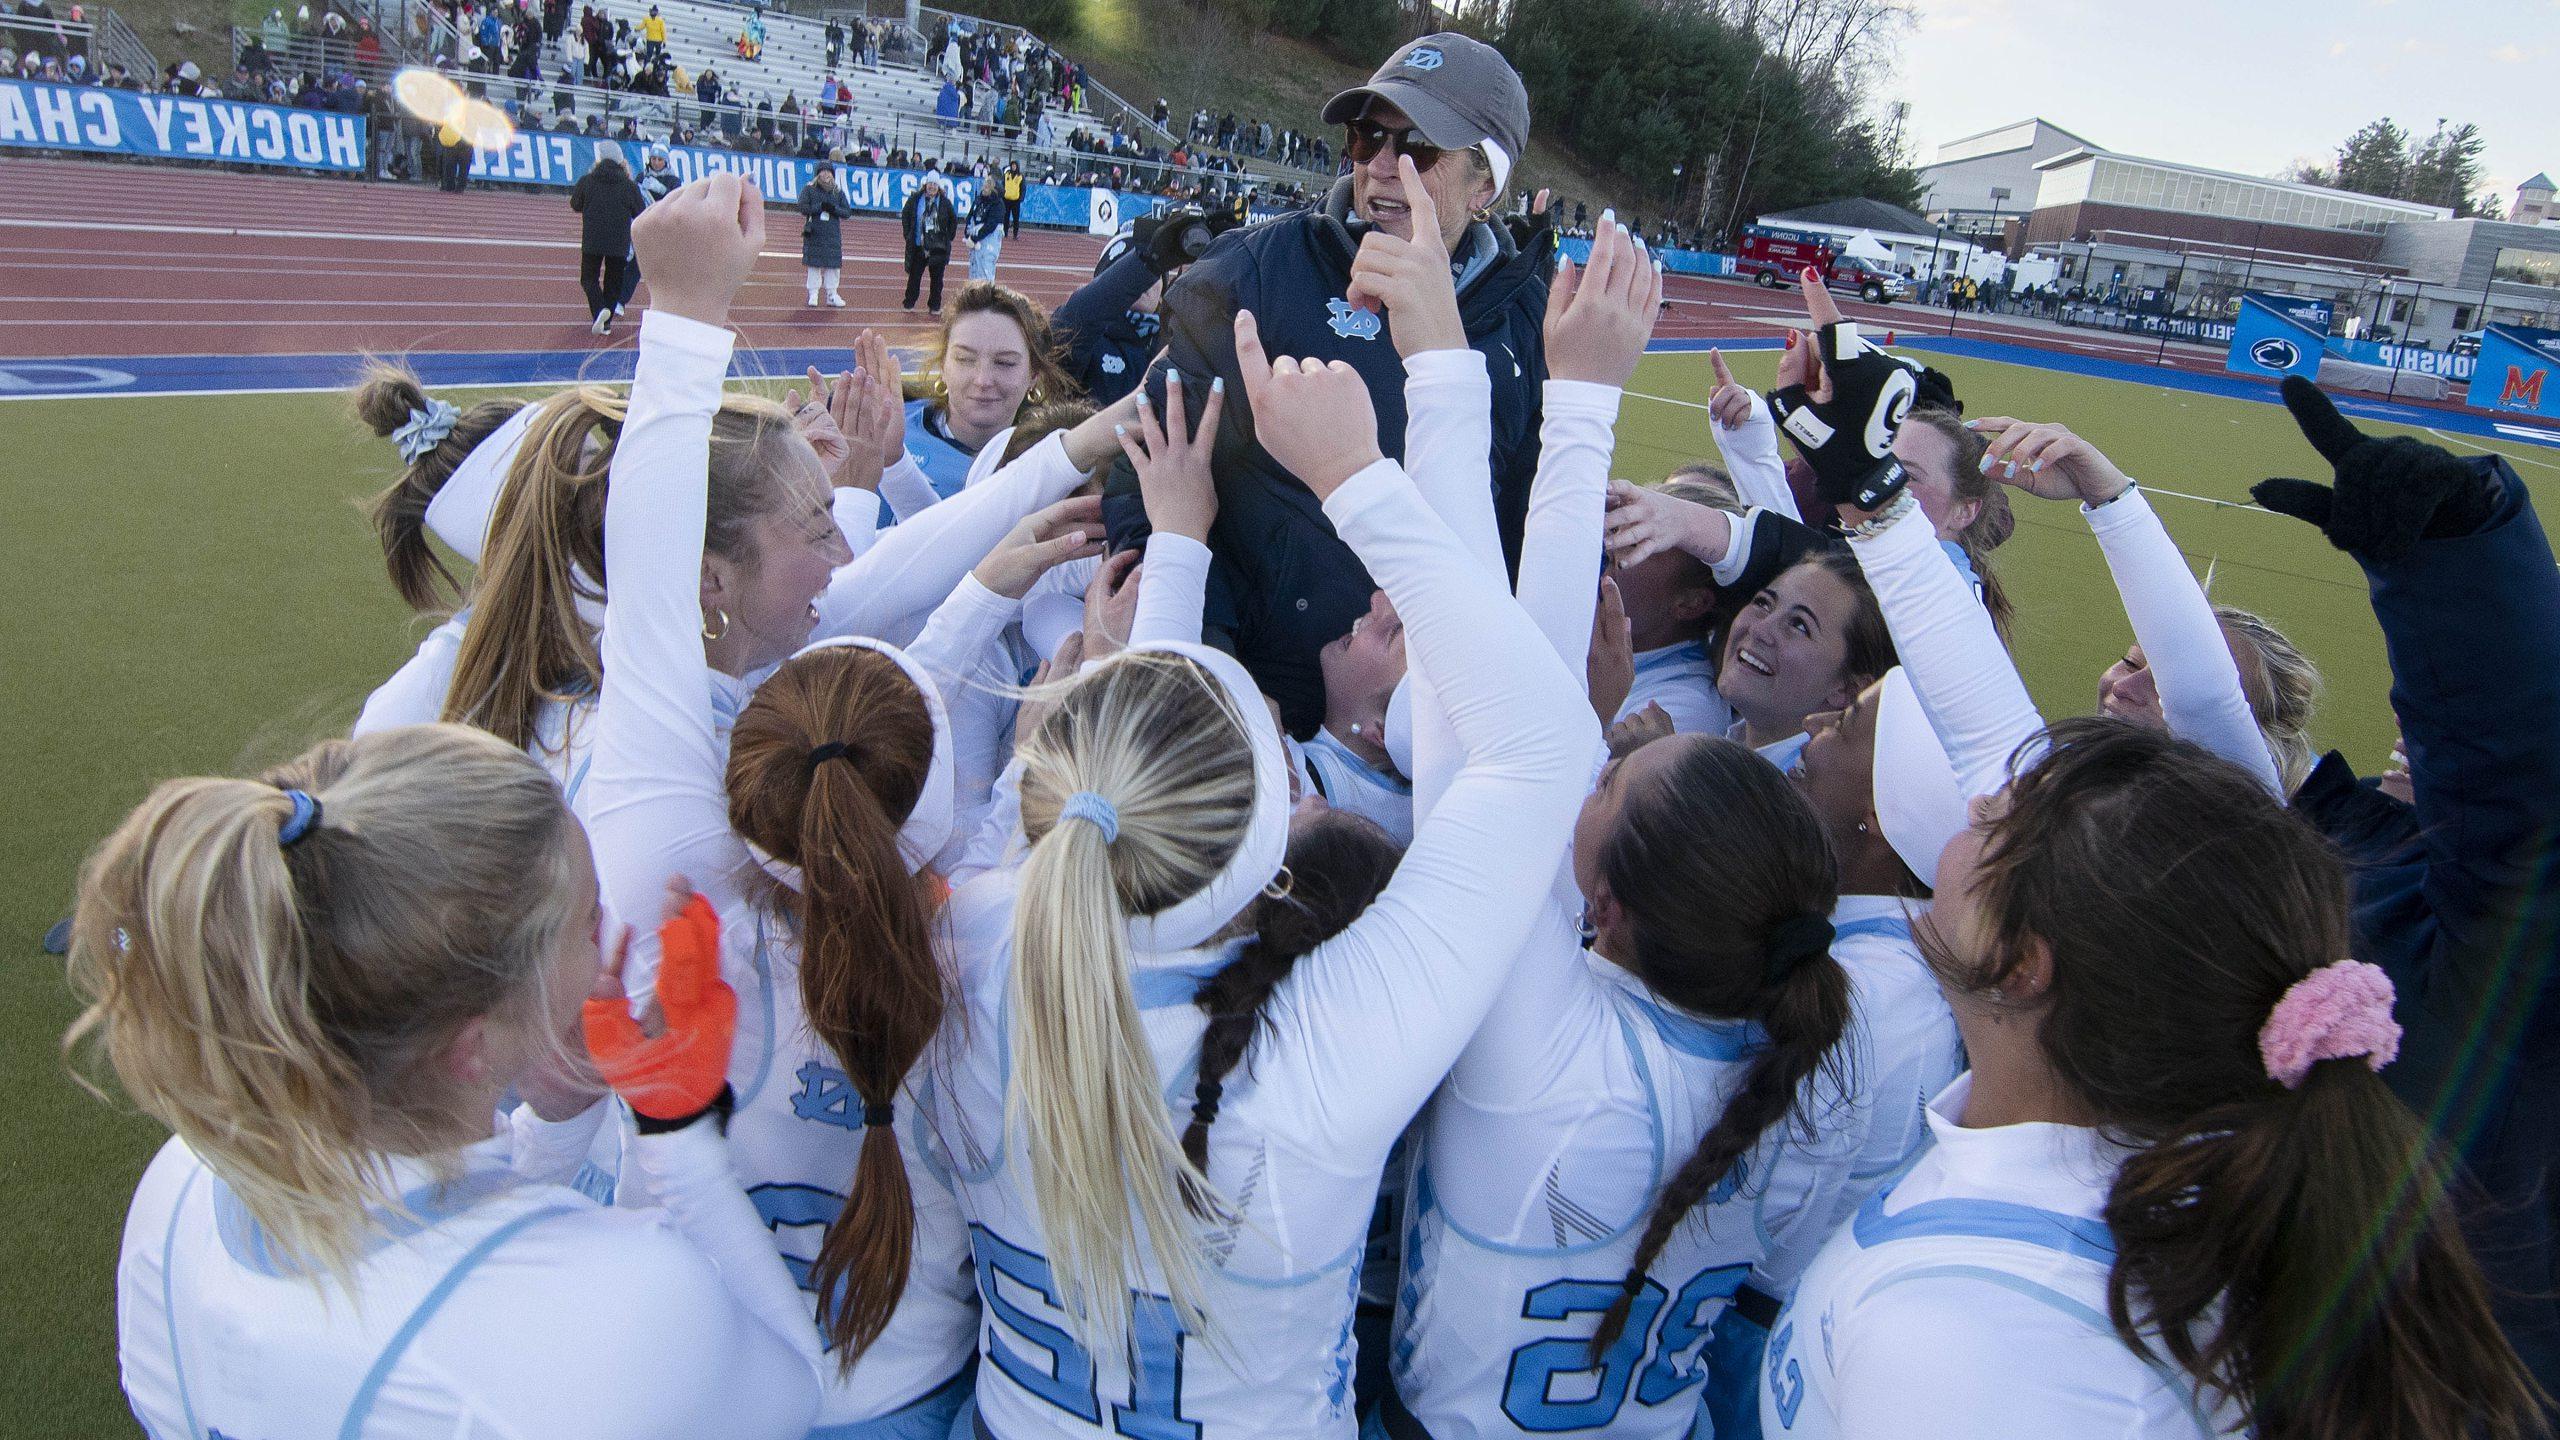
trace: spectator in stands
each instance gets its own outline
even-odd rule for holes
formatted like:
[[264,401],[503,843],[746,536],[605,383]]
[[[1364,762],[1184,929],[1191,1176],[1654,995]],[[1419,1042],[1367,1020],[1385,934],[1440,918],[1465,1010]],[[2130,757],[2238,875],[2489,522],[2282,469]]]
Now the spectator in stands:
[[641,51],[645,60],[654,60],[665,52],[667,29],[666,23],[658,7],[653,4],[649,8],[641,26]]
[[630,225],[646,204],[641,191],[616,151],[603,147],[590,171],[577,181],[570,194],[571,207],[582,216],[580,281],[593,319],[592,333],[609,336],[616,304],[623,291],[624,271],[632,248]]
[[800,190],[796,206],[803,215],[802,253],[807,289],[807,307],[819,306],[822,288],[826,305],[841,309],[846,305],[839,292],[842,258],[841,220],[857,212],[838,182],[835,164],[822,160],[815,165],[812,180]]
[[839,19],[831,14],[824,30],[826,68],[832,71],[840,65],[846,41],[846,31]]
[[[1367,612],[1375,586],[1294,477],[1257,444],[1233,347],[1237,311],[1254,313],[1268,354],[1349,363],[1367,380],[1383,447],[1400,456],[1405,439],[1404,364],[1380,314],[1347,298],[1358,245],[1415,239],[1417,185],[1437,211],[1437,236],[1457,270],[1458,325],[1465,343],[1484,355],[1492,380],[1491,475],[1503,545],[1515,557],[1537,458],[1544,364],[1542,334],[1551,255],[1518,251],[1505,228],[1473,218],[1496,205],[1528,140],[1528,101],[1520,79],[1497,51],[1461,34],[1426,35],[1397,50],[1366,83],[1332,98],[1324,120],[1345,126],[1355,168],[1317,209],[1220,236],[1164,296],[1162,333],[1168,362],[1147,378],[1150,397],[1161,400],[1164,367],[1180,371],[1188,394],[1202,396],[1213,377],[1229,382],[1213,465],[1219,499],[1207,620],[1209,638],[1244,660],[1294,731],[1309,734],[1323,719],[1324,691],[1317,653]],[[1123,464],[1106,488],[1106,519],[1115,549],[1137,544],[1147,527],[1133,472]]]
[[1001,183],[1006,234],[1010,237],[1018,237],[1020,231],[1022,206],[1026,190],[1026,181],[1017,161],[1007,161]]
[[902,308],[914,311],[924,276],[930,274],[929,312],[941,314],[944,275],[957,227],[957,218],[939,172],[929,170],[900,210],[905,259],[906,285]]

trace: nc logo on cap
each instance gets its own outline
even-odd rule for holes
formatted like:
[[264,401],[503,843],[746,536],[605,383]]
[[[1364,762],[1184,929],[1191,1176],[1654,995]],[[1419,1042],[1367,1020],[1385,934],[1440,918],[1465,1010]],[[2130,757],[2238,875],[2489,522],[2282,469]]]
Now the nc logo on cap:
[[1425,72],[1439,69],[1445,62],[1445,57],[1440,49],[1425,46],[1414,50],[1405,58],[1405,68]]
[[1383,330],[1380,318],[1376,313],[1352,306],[1345,298],[1334,298],[1327,301],[1327,308],[1330,315],[1329,325],[1337,336],[1347,339],[1375,340]]

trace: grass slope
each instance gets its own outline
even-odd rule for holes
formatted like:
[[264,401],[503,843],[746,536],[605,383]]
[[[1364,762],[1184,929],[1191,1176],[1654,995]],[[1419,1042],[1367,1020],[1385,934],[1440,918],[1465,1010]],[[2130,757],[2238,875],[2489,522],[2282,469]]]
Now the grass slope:
[[[8,616],[0,722],[12,740],[12,822],[0,835],[0,950],[12,979],[0,994],[0,1079],[14,1104],[0,1175],[12,1214],[0,1279],[0,1389],[12,1397],[13,1434],[90,1436],[126,1429],[115,1377],[111,1277],[126,1198],[160,1136],[156,1126],[89,1098],[64,1075],[55,1041],[74,1011],[57,962],[38,953],[37,936],[66,909],[79,859],[160,776],[252,770],[344,729],[364,694],[407,655],[421,629],[392,599],[355,501],[388,476],[388,449],[357,432],[331,395],[13,402],[0,406],[1,613]],[[2168,497],[2169,490],[2236,501],[2263,475],[2323,473],[2281,409],[1987,362],[1942,360],[1975,411],[2068,420],[2151,487],[2173,533],[2198,564],[2216,563],[2216,595],[2267,613],[2321,662],[2330,682],[2317,730],[2368,767],[2382,760],[2392,737],[2380,643],[2355,568],[2306,526],[2261,512]],[[2025,501],[2016,537],[1997,559],[2020,610],[2016,650],[2048,715],[2086,712],[2098,670],[2120,653],[2129,634],[2094,541],[2068,505]],[[1615,473],[1647,481],[1712,448],[1705,429],[1706,357],[1664,354],[1647,360],[1624,410]],[[2510,447],[2546,510],[2560,502],[2553,451]],[[1745,383],[1769,383],[1773,355],[1734,357]]]
[[[1324,103],[1336,92],[1364,82],[1376,63],[1351,65],[1308,43],[1247,31],[1215,9],[1197,10],[1183,0],[1085,0],[1078,10],[1084,33],[1062,44],[1106,86],[1142,109],[1160,95],[1169,102],[1179,131],[1199,105],[1255,119],[1340,140],[1317,120]],[[1632,215],[1645,209],[1634,186],[1581,163],[1561,147],[1533,139],[1512,190],[1547,188],[1588,203],[1593,214],[1613,203]]]

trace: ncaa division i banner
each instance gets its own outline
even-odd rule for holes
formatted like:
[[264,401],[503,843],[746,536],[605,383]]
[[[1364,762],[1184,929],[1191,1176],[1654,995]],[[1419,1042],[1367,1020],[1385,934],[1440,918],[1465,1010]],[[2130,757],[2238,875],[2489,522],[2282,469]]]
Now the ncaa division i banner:
[[145,94],[101,87],[0,80],[0,146],[63,152],[112,154],[361,173],[366,154],[366,121],[362,115],[247,102]]

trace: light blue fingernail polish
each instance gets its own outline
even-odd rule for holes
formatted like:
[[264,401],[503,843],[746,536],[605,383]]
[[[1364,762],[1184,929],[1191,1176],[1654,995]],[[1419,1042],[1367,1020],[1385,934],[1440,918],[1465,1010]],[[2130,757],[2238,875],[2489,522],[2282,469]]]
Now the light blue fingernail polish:
[[2030,472],[2040,472],[2043,464],[2043,459],[2039,459],[2030,464]]
[[2013,478],[2016,473],[2016,467],[2014,461],[2004,463],[2004,476]]
[[1987,453],[1979,463],[1978,469],[1984,473],[1988,473],[1994,462],[1994,457]]
[[1223,376],[1213,378],[1211,389],[1212,395],[1222,395],[1224,386]]
[[1113,429],[1115,436],[1125,438],[1126,432],[1125,426],[1115,423]]
[[1182,378],[1178,369],[1168,366],[1166,373],[1166,377],[1168,385],[1179,386],[1182,382]]

